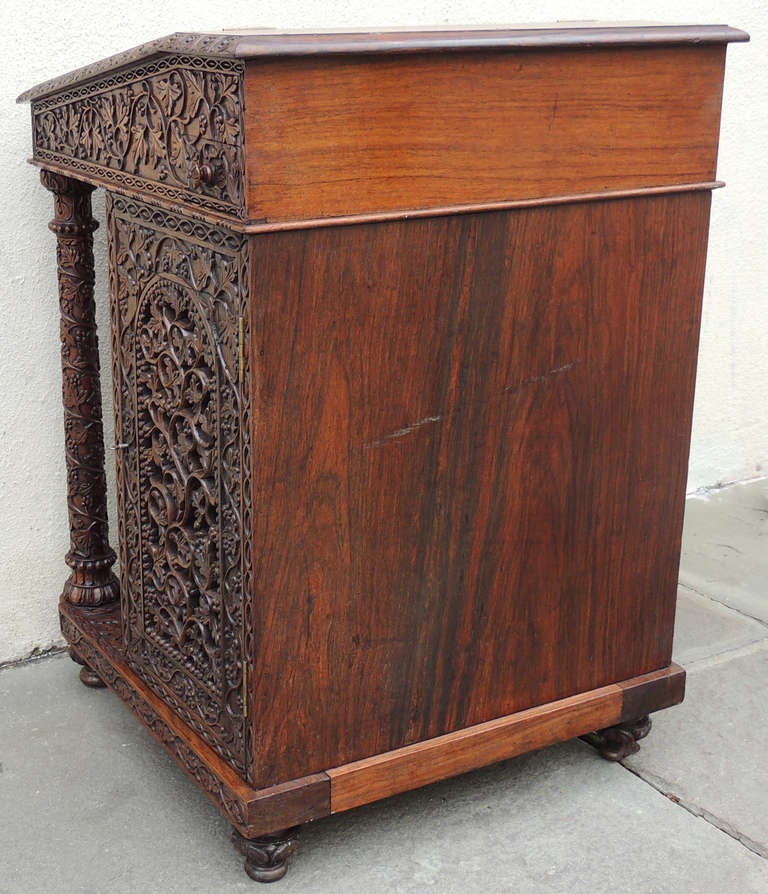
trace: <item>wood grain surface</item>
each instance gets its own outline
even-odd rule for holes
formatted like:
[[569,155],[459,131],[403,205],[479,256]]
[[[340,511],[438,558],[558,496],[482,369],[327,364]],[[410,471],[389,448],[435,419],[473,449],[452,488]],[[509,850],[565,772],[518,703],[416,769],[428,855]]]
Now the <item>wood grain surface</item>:
[[684,697],[686,676],[685,670],[673,662],[669,668],[665,668],[648,675],[641,686],[634,681],[625,681],[619,684],[622,690],[622,708],[621,721],[632,722],[652,712],[681,703]]
[[682,702],[684,690],[685,672],[675,663],[654,672],[514,714],[326,771],[331,783],[331,812],[336,813],[456,775],[627,720],[636,720],[649,713]]
[[99,671],[95,679],[110,686],[151,733],[244,836],[250,838],[271,833],[446,778],[619,722],[633,706],[641,705],[646,713],[681,702],[684,671],[674,664],[660,670],[422,742],[260,790],[253,789],[155,694],[128,665],[120,635],[119,606],[113,606],[94,612],[61,600],[62,628],[68,641],[77,649],[78,660]]
[[578,193],[709,181],[714,180],[725,46],[669,47],[455,54],[398,57],[298,59],[250,62],[246,70],[245,101],[247,217],[256,221],[288,221],[461,204],[508,201]]
[[442,54],[472,50],[527,50],[532,48],[595,47],[653,45],[720,44],[749,41],[749,35],[744,31],[720,24],[660,25],[585,21],[586,22],[520,24],[503,27],[453,27],[444,25],[439,28],[335,29],[320,31],[276,31],[272,29],[243,29],[228,32],[198,33],[177,32],[148,42],[41,83],[27,90],[17,98],[17,102],[28,102],[112,71],[169,54],[202,55],[209,59],[258,58],[273,56],[391,54],[434,52]]
[[495,720],[327,771],[331,782],[331,812],[336,813],[422,786],[574,737],[617,722],[619,716],[622,696],[617,685],[603,688]]
[[253,737],[259,787],[312,773],[666,667],[670,657],[710,195],[688,194],[261,235],[251,240],[253,393],[254,619]]

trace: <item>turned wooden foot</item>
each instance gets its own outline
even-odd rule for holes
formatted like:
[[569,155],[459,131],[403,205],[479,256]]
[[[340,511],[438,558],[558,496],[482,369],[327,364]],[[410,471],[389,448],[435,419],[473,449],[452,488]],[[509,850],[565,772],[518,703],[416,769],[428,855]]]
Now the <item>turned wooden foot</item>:
[[652,724],[650,717],[646,715],[634,721],[625,722],[579,737],[584,741],[596,748],[600,755],[604,758],[611,761],[619,761],[639,751],[638,741],[649,734]]
[[244,868],[249,877],[260,882],[272,882],[281,879],[287,871],[287,860],[298,849],[298,828],[293,828],[252,839],[247,839],[234,829],[232,833],[232,843],[245,857]]
[[106,685],[101,678],[78,654],[74,649],[70,647],[69,652],[70,656],[74,662],[82,666],[79,674],[81,682],[85,685],[91,688],[105,688]]

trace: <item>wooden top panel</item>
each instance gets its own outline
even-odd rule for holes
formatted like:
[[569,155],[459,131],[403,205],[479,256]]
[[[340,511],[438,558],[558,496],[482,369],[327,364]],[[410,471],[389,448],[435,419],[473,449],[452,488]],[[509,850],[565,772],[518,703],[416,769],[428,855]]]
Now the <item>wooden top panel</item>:
[[314,55],[415,53],[478,50],[518,50],[554,47],[584,47],[695,43],[723,43],[749,40],[749,35],[726,25],[661,25],[654,23],[635,23],[624,25],[618,23],[574,22],[575,23],[515,25],[501,28],[491,28],[487,26],[426,29],[337,30],[326,32],[296,32],[276,33],[262,30],[244,34],[234,53],[241,58]]
[[499,28],[382,29],[374,31],[337,30],[325,32],[278,32],[267,30],[248,33],[246,29],[237,33],[175,33],[138,46],[42,83],[25,92],[18,98],[19,102],[30,101],[105,73],[163,54],[187,53],[194,56],[251,58],[269,56],[292,56],[324,54],[392,53],[484,49],[521,49],[546,46],[585,46],[638,44],[723,43],[749,40],[749,34],[726,25],[682,25],[662,26],[654,24],[629,25],[588,23],[518,26]]
[[714,180],[725,52],[723,46],[683,47],[532,51],[520,54],[468,53],[439,56],[319,58],[253,61],[246,68],[245,106],[247,219],[272,223],[338,218],[363,214],[407,214],[408,210],[451,208],[608,191],[699,183]]

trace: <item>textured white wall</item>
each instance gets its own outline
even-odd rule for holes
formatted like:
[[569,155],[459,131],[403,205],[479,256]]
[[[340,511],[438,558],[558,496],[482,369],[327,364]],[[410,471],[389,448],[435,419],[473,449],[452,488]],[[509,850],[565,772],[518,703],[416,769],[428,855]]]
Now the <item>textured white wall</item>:
[[[45,228],[53,210],[49,194],[39,185],[37,171],[25,164],[31,145],[28,107],[14,105],[15,96],[35,83],[170,32],[258,26],[301,27],[491,23],[595,19],[727,23],[750,31],[754,42],[729,49],[719,173],[729,188],[715,193],[689,483],[689,490],[768,473],[768,415],[765,398],[768,375],[768,303],[766,299],[768,228],[764,197],[768,192],[766,113],[768,13],[764,0],[699,3],[683,0],[674,7],[656,0],[626,0],[612,4],[582,0],[550,0],[534,4],[496,0],[430,0],[417,5],[401,0],[380,3],[316,0],[172,0],[161,4],[154,0],[81,0],[73,2],[5,0],[0,51],[0,198],[0,476],[3,516],[0,526],[0,664],[61,643],[55,607],[66,571],[62,558],[68,547],[58,347],[58,328],[53,236]],[[105,391],[109,393],[106,297],[102,280],[98,285]],[[97,233],[97,269],[104,269],[103,231]],[[106,398],[107,443],[111,443],[111,401]],[[96,193],[96,216],[103,217],[103,204]],[[114,478],[110,453],[107,472]]]

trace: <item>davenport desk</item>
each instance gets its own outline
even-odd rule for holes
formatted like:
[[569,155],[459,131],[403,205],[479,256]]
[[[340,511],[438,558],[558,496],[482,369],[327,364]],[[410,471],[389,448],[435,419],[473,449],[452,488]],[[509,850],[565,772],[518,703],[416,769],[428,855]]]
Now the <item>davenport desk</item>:
[[[725,26],[593,27],[422,32],[175,34],[30,89],[35,163],[54,199],[60,300],[71,569],[60,603],[62,628],[85,683],[110,686],[229,819],[251,877],[279,879],[304,823],[565,739],[583,735],[607,757],[620,760],[650,728],[648,713],[682,701],[685,675],[670,659],[711,190],[714,186],[725,47],[748,36]],[[117,462],[119,584],[107,530],[101,400],[94,314],[91,191],[105,187]]]

